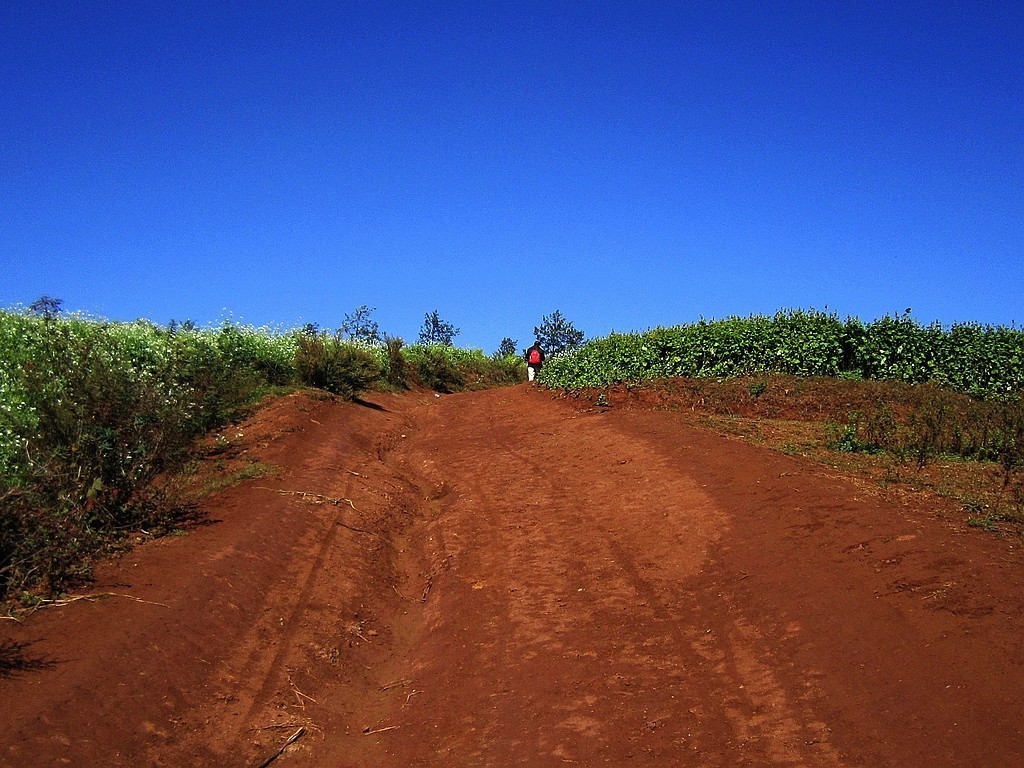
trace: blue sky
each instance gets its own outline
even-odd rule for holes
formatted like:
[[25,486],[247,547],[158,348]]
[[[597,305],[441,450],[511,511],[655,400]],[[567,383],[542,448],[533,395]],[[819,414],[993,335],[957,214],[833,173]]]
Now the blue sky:
[[0,307],[27,304],[44,294],[64,299],[65,307],[114,320],[219,322],[229,315],[241,322],[289,329],[311,321],[332,329],[359,305],[370,305],[382,330],[412,340],[431,309],[463,330],[456,343],[492,351],[506,335],[526,346],[541,317],[558,309],[589,336],[716,317],[812,307],[870,319],[911,309],[919,321],[1021,323],[1024,257],[1024,2],[774,2],[560,2],[196,2],[7,0],[0,9]]

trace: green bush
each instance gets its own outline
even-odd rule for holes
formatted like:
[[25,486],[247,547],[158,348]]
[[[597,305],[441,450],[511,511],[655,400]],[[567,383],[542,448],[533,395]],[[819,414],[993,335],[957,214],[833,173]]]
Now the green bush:
[[312,336],[300,334],[296,336],[298,344],[295,356],[295,365],[301,381],[305,384],[351,399],[374,384],[382,375],[382,367],[375,352],[354,342],[347,342],[321,335]]
[[387,361],[386,374],[386,379],[391,388],[402,389],[407,386],[406,371],[406,360],[402,353],[404,343],[401,338],[389,337],[386,342]]
[[882,318],[867,324],[853,318],[842,321],[832,313],[788,309],[771,316],[734,317],[628,334],[615,334],[592,340],[573,351],[551,356],[537,378],[545,386],[573,389],[669,377],[720,378],[773,373],[937,383],[981,398],[1012,398],[1024,388],[1024,330],[961,323],[946,330],[937,324],[922,326],[907,315]]
[[515,384],[525,380],[525,363],[516,355],[500,358],[489,357],[480,349],[464,349],[439,344],[435,345],[413,345],[403,350],[416,384],[440,392],[454,392],[466,389],[474,389]]
[[445,345],[436,345],[415,345],[405,348],[404,354],[416,384],[438,392],[449,393],[464,389],[466,379],[463,372],[455,361],[456,348]]
[[3,381],[14,384],[6,388],[1,408],[5,413],[22,411],[22,418],[4,435],[4,470],[0,492],[5,500],[4,523],[0,535],[0,595],[35,572],[53,589],[58,589],[78,573],[86,556],[125,531],[159,524],[167,511],[150,488],[151,482],[174,462],[190,441],[189,419],[195,412],[190,390],[175,378],[173,358],[146,326],[131,332],[77,319],[32,319],[0,315],[0,345],[7,353],[12,338],[19,338],[21,354],[3,356]]
[[0,498],[4,505],[0,528],[0,596],[34,582],[56,591],[85,572],[90,557],[133,529],[161,529],[176,512],[155,486],[154,479],[179,463],[195,436],[233,416],[240,407],[254,401],[270,386],[293,379],[293,342],[277,334],[228,324],[215,331],[164,329],[147,322],[107,323],[82,317],[0,312]]

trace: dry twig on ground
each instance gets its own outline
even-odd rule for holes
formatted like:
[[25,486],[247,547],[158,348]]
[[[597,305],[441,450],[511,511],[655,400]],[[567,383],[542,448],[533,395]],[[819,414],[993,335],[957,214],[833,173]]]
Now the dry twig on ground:
[[257,768],[267,768],[279,757],[294,743],[305,734],[305,727],[300,727],[296,732],[292,734],[276,752],[261,763]]

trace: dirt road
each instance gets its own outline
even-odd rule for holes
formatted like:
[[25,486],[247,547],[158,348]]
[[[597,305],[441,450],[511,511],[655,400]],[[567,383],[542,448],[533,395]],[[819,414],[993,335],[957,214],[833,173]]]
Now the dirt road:
[[359,406],[297,395],[278,401],[231,435],[231,447],[210,461],[273,464],[277,472],[221,491],[204,502],[209,524],[147,544],[99,571],[97,581],[74,602],[0,624],[0,765],[7,766],[454,766],[1014,766],[1024,764],[1024,563],[1014,543],[959,526],[932,503],[884,501],[876,491],[804,462],[693,428],[676,413],[585,408],[526,386],[470,394],[378,396]]

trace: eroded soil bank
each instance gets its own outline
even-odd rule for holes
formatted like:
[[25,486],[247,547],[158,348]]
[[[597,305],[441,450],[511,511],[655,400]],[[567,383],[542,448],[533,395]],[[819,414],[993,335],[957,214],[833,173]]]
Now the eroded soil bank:
[[345,404],[296,395],[273,403],[232,436],[231,458],[275,466],[277,471],[217,493],[203,504],[208,524],[145,545],[99,571],[85,598],[0,625],[0,766],[165,766],[358,766],[667,765],[690,766],[1009,766],[1024,763],[1024,569],[1017,549],[1004,539],[952,526],[930,502],[888,503],[863,484],[828,475],[821,467],[689,427],[676,413],[584,409],[526,386],[457,395],[374,396],[365,404]]

